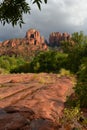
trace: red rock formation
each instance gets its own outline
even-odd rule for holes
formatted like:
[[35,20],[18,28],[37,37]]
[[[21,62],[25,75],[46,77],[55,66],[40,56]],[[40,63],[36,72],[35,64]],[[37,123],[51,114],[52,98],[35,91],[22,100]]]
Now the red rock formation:
[[45,38],[41,36],[39,31],[38,31],[34,29],[29,29],[26,33],[25,39],[26,38],[29,44],[36,45],[36,46],[39,45],[46,45],[44,39]]
[[2,46],[5,47],[13,47],[11,48],[18,46],[20,44],[21,40],[19,39],[13,39],[11,40],[7,40],[2,43]]
[[30,43],[31,44],[37,45],[40,44],[44,43],[44,38],[40,36],[40,32],[34,29],[29,29],[26,34],[26,37]]
[[5,54],[12,55],[12,53],[13,51],[13,54],[18,53],[22,53],[26,50],[34,51],[39,49],[40,50],[46,50],[47,48],[47,46],[44,40],[44,37],[41,36],[39,31],[38,31],[34,29],[29,29],[26,33],[26,34],[25,38],[18,39],[14,39],[8,40],[5,41],[0,44],[0,55]]
[[0,48],[2,44],[0,41]]
[[64,40],[65,41],[69,40],[71,36],[69,36],[71,35],[65,32],[65,33],[56,32],[52,32],[49,37],[49,42],[51,46],[60,46],[62,40],[63,41]]

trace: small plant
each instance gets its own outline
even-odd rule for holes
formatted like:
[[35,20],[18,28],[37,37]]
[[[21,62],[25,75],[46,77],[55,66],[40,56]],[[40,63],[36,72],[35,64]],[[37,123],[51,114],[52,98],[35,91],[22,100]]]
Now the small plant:
[[44,77],[39,77],[38,79],[39,83],[45,84],[49,84],[54,82],[53,79],[52,81],[50,76],[46,76]]
[[44,84],[46,83],[46,79],[42,77],[41,77],[37,80],[39,80],[39,83]]
[[10,73],[8,71],[2,68],[0,68],[0,74],[5,74]]
[[69,70],[67,70],[63,68],[61,70],[60,68],[59,74],[62,76],[68,76],[68,77],[72,76],[72,75]]
[[74,107],[76,108],[66,108],[64,109],[64,113],[62,118],[60,120],[61,123],[64,128],[68,127],[73,129],[74,128],[76,130],[83,130],[83,128],[87,128],[87,119],[84,117],[82,112],[81,112],[79,107]]

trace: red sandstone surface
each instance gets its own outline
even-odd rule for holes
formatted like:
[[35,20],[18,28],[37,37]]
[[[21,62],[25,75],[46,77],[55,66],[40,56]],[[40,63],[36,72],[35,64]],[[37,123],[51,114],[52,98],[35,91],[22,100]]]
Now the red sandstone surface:
[[73,83],[71,79],[72,78],[64,77],[60,77],[56,74],[53,74],[42,73],[38,74],[16,74],[0,75],[0,130],[58,130],[59,128],[59,126],[55,123],[55,117],[56,119],[59,118],[62,114],[62,112],[64,108],[64,104],[66,100],[66,96],[71,94],[72,93]]

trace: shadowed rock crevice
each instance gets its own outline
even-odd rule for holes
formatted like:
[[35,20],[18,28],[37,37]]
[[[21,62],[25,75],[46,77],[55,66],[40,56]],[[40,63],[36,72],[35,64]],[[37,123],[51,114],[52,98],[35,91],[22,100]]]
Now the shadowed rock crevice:
[[24,107],[8,106],[8,107],[1,109],[0,110],[0,130],[6,130],[4,129],[9,130],[46,130],[44,129],[49,130],[57,130],[59,126],[52,121],[51,119],[37,117],[39,116],[37,115],[30,109],[26,107]]

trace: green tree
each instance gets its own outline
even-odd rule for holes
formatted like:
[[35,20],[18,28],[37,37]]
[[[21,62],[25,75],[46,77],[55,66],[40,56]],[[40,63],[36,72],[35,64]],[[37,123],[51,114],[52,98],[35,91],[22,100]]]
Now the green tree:
[[79,32],[74,32],[72,35],[72,39],[75,43],[76,44],[80,45],[81,44],[87,43],[87,35],[86,37],[82,31]]
[[[9,23],[7,24],[11,23],[13,26],[19,24],[21,28],[22,24],[24,24],[23,17],[24,12],[26,15],[26,13],[30,13],[30,11],[31,9],[29,4],[30,3],[26,2],[26,0],[2,0],[4,1],[0,2],[0,20],[3,25],[5,25],[5,23]],[[33,4],[37,4],[38,7],[41,11],[41,7],[42,1],[44,1],[44,3],[47,3],[47,0],[31,0],[31,1]]]
[[49,50],[49,51],[39,53],[33,60],[32,62],[31,60],[30,67],[30,71],[33,72],[37,72],[35,73],[40,72],[46,72],[51,73],[49,72],[58,73],[61,68],[65,68],[66,64],[67,54],[61,53],[60,53],[57,51],[53,51]]
[[79,100],[80,107],[87,107],[87,57],[85,57],[82,59],[82,63],[79,69],[78,73],[78,77],[77,80],[78,78],[77,84],[75,88],[75,93],[77,97],[78,102]]
[[80,48],[84,45],[86,45],[87,47],[87,36],[85,35],[84,34],[81,30],[80,32],[75,32],[71,35],[71,39],[66,41],[61,41],[61,47],[64,53],[68,53],[73,51],[75,47],[76,48]]

